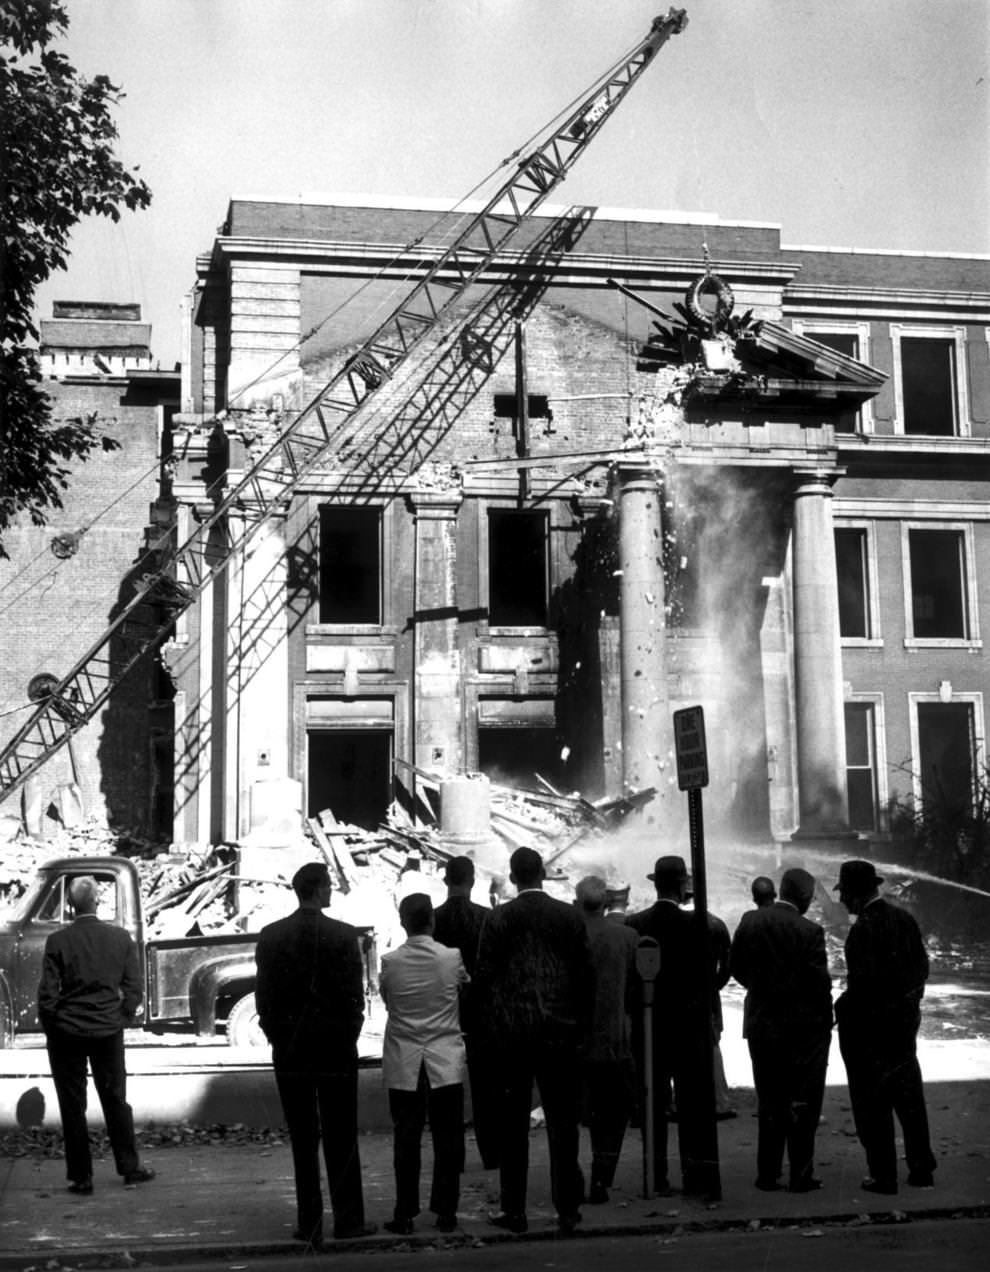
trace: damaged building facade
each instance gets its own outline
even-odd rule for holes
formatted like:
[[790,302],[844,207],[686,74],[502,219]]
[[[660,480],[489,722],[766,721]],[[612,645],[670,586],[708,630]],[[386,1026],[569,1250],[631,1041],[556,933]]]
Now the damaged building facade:
[[[684,829],[673,758],[672,711],[700,703],[706,712],[711,783],[705,795],[708,827],[727,841],[883,839],[890,801],[938,787],[966,802],[982,769],[989,615],[990,265],[981,257],[785,247],[778,226],[598,209],[545,210],[528,225],[394,378],[353,355],[436,255],[450,221],[440,206],[237,199],[197,273],[172,487],[179,542],[269,446],[293,411],[345,367],[377,390],[312,471],[289,484],[290,494],[180,619],[162,654],[175,686],[174,839],[181,842],[279,838],[280,822],[330,809],[338,820],[373,829],[395,804],[413,819],[436,814],[435,783],[464,773],[595,798],[656,789],[635,819],[656,845]],[[483,835],[470,788],[457,786],[440,818],[455,839]]]
[[[25,514],[4,531],[0,576],[0,749],[6,745],[47,692],[97,642],[135,591],[143,570],[147,546],[169,527],[172,517],[168,466],[172,417],[180,405],[180,371],[159,366],[152,357],[151,330],[137,303],[54,301],[51,315],[39,321],[41,383],[52,402],[52,421],[86,420],[101,440],[86,462],[71,465],[59,507],[50,510],[45,525],[34,525]],[[80,730],[0,806],[8,837],[20,822],[33,838],[94,820],[154,841],[170,837],[173,819],[172,687],[159,662],[148,659],[120,684],[93,725]],[[109,642],[106,661],[119,658],[118,641]],[[38,748],[27,749],[24,760],[33,760]]]

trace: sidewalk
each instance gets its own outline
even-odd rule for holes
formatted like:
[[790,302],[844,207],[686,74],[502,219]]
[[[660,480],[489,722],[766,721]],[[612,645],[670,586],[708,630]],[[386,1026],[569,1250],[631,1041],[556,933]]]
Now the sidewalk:
[[[172,1262],[213,1257],[230,1259],[302,1250],[290,1237],[295,1217],[291,1159],[288,1145],[273,1138],[267,1143],[190,1143],[142,1148],[142,1161],[157,1170],[157,1179],[146,1185],[124,1189],[108,1156],[94,1163],[95,1193],[86,1199],[67,1194],[63,1160],[32,1150],[0,1162],[0,1269],[73,1262],[95,1255],[123,1260]],[[934,1148],[939,1161],[935,1190],[915,1190],[903,1184],[897,1197],[878,1197],[858,1189],[866,1165],[853,1129],[846,1087],[829,1086],[819,1132],[816,1170],[825,1186],[814,1194],[765,1193],[754,1190],[756,1130],[752,1089],[733,1090],[738,1117],[718,1124],[723,1201],[711,1206],[683,1197],[643,1200],[640,1132],[628,1131],[616,1182],[607,1205],[584,1206],[582,1224],[573,1240],[594,1234],[682,1235],[693,1231],[783,1226],[814,1228],[827,1223],[906,1222],[920,1217],[990,1216],[990,1082],[971,1080],[929,1082],[926,1087]],[[549,1190],[545,1131],[536,1127],[530,1137],[529,1235],[521,1238],[503,1233],[486,1223],[487,1212],[497,1209],[498,1173],[483,1171],[470,1135],[459,1213],[461,1229],[446,1238],[434,1232],[432,1214],[424,1211],[411,1238],[397,1238],[380,1230],[391,1214],[393,1194],[390,1135],[377,1131],[361,1136],[367,1218],[379,1224],[378,1235],[345,1245],[371,1249],[455,1245],[558,1238]],[[428,1198],[429,1138],[424,1144],[423,1198]],[[582,1158],[586,1169],[590,1150],[582,1133]],[[672,1157],[672,1183],[679,1182],[675,1151]]]

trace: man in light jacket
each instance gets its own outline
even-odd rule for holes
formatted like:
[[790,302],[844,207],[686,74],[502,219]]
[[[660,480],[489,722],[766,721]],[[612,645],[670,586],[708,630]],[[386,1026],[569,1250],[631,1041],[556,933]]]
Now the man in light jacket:
[[469,980],[460,951],[434,941],[434,910],[429,895],[414,892],[400,900],[399,918],[408,940],[382,957],[380,991],[388,1012],[381,1063],[394,1127],[394,1163],[396,1194],[393,1219],[384,1223],[387,1230],[399,1234],[411,1233],[420,1208],[421,1139],[425,1123],[429,1118],[434,1154],[430,1208],[442,1233],[456,1229],[460,1179],[464,1164],[464,1081],[466,1069],[465,1048],[459,1020],[459,988]]

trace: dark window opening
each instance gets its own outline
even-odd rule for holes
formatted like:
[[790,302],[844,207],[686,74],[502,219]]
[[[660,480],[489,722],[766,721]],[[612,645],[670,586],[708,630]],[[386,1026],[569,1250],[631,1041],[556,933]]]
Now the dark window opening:
[[493,781],[512,787],[546,792],[536,778],[537,773],[557,789],[565,791],[569,788],[565,761],[561,758],[562,745],[556,730],[550,727],[503,727],[478,729],[479,770]]
[[[505,393],[498,393],[493,396],[494,406],[494,413],[497,418],[515,419],[517,414],[517,399],[515,394]],[[547,395],[529,394],[527,398],[527,413],[530,418],[552,418]]]
[[321,622],[339,624],[381,624],[381,515],[379,509],[328,507],[320,508],[320,593],[319,618]]
[[494,626],[546,626],[548,611],[548,583],[547,520],[546,514],[505,510],[491,510],[489,514],[489,623]]
[[392,796],[391,782],[392,762],[392,733],[385,730],[349,730],[326,729],[308,731],[307,816],[314,817],[328,808],[337,820],[374,831],[385,819]]
[[955,342],[952,338],[902,337],[900,341],[902,390],[905,434],[952,436],[957,434],[956,369],[956,355]]
[[[808,332],[810,338],[823,345],[850,358],[859,359],[859,340],[857,334],[846,332]],[[854,410],[841,411],[835,418],[834,425],[837,432],[850,433],[855,432],[859,423],[859,413]]]
[[874,709],[871,703],[845,703],[846,769],[850,828],[860,831],[877,831],[877,783],[876,778]]
[[866,638],[871,635],[869,617],[869,587],[867,557],[867,536],[865,530],[853,528],[838,528],[834,531],[838,588],[840,632],[843,637],[854,638]]
[[920,703],[917,708],[920,776],[923,799],[931,812],[939,812],[952,816],[967,812],[972,805],[974,764],[974,723],[972,706],[968,703]]
[[963,533],[952,530],[913,530],[909,531],[911,581],[912,635],[918,639],[964,639],[967,635],[967,620],[965,590],[965,559]]

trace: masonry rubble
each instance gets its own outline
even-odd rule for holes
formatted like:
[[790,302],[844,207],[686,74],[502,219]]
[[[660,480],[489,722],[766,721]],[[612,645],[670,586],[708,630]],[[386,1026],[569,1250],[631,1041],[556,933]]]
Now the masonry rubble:
[[573,896],[568,850],[605,837],[630,813],[653,798],[653,789],[633,792],[621,798],[590,801],[578,794],[562,794],[537,776],[541,790],[522,790],[492,782],[484,843],[458,843],[428,816],[412,819],[393,803],[386,821],[374,831],[337,821],[329,809],[304,822],[301,839],[287,847],[237,844],[159,846],[115,832],[93,820],[71,827],[60,826],[44,839],[31,838],[9,824],[0,862],[0,906],[13,906],[43,862],[62,856],[126,855],[138,868],[147,937],[168,938],[256,931],[292,907],[291,877],[302,860],[325,859],[334,884],[330,914],[359,926],[375,929],[379,951],[403,939],[396,916],[402,876],[408,867],[418,867],[420,879],[405,882],[405,892],[421,887],[438,903],[444,899],[443,864],[463,852],[476,858],[477,892],[498,900],[508,894],[507,861],[514,848],[528,844],[540,851],[548,868],[548,889]]

